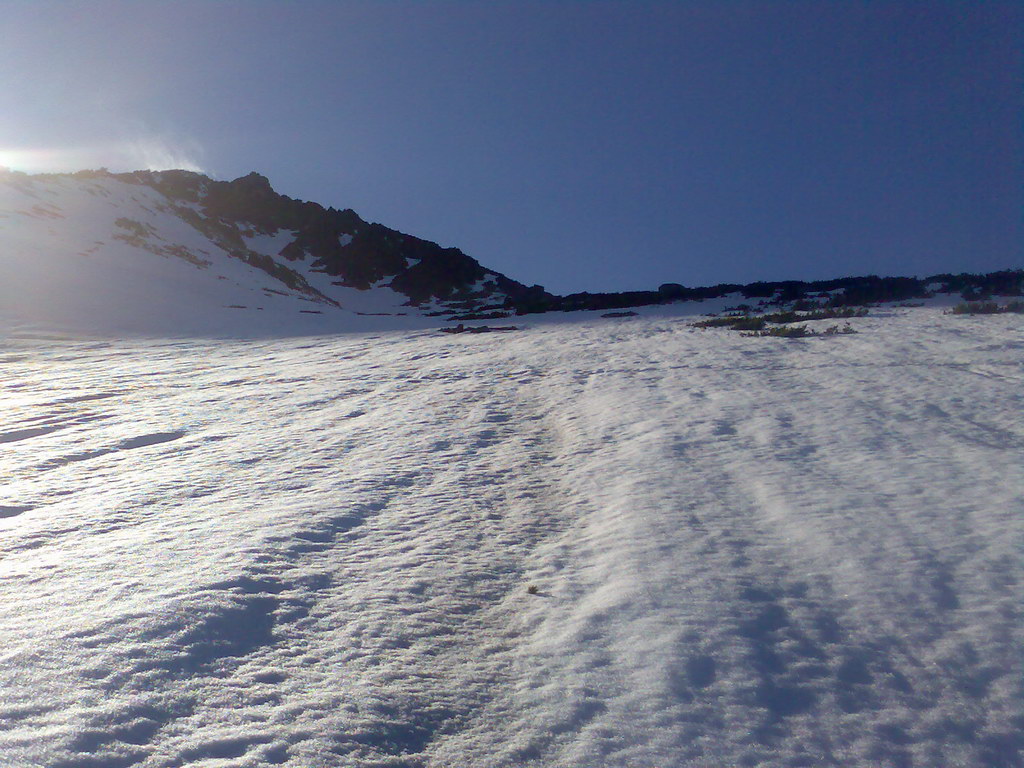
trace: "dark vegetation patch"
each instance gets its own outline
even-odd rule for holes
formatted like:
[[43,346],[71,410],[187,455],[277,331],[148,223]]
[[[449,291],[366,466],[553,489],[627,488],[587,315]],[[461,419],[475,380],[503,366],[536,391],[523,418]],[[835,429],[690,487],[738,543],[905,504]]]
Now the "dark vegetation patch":
[[948,313],[958,315],[1000,314],[1009,313],[1024,314],[1024,301],[1020,300],[1013,300],[1001,305],[994,301],[970,302],[961,303],[953,307]]
[[[747,335],[784,336],[815,335],[813,331],[801,327],[780,328],[764,330],[768,324],[782,325],[789,323],[826,319],[862,317],[867,315],[868,309],[861,307],[838,307],[818,309],[806,312],[784,311],[762,315],[730,315],[712,318],[694,323],[694,327],[705,328],[724,327],[733,330],[752,332]],[[835,331],[828,329],[825,333],[832,335],[839,333],[853,333],[852,329],[848,331],[842,329]]]
[[473,334],[493,332],[505,332],[518,330],[518,326],[464,326],[461,322],[457,325],[453,327],[440,328],[441,332],[452,334],[469,333]]
[[760,337],[800,338],[814,336],[827,336],[846,335],[858,333],[850,324],[846,323],[841,327],[837,325],[831,326],[820,332],[801,326],[788,326],[784,325],[768,329],[740,333],[744,336]]
[[[452,320],[464,321],[469,320],[483,320],[500,319],[508,317],[510,313],[498,311],[492,311],[488,312],[472,312],[456,315],[450,318]],[[432,312],[426,314],[436,316],[450,314],[446,312]]]
[[[779,306],[791,304],[795,311],[806,311],[821,307],[854,307],[886,302],[896,302],[928,298],[938,293],[959,294],[967,301],[987,300],[994,296],[1024,296],[1024,270],[1019,269],[980,274],[939,274],[923,278],[901,277],[858,276],[818,281],[760,281],[744,285],[724,283],[712,286],[691,288],[675,283],[662,284],[657,291],[635,291],[615,293],[580,293],[558,296],[543,293],[509,301],[508,306],[520,315],[550,311],[614,310],[647,305],[669,304],[681,301],[699,301],[739,293],[746,299],[759,299],[763,304]],[[740,306],[748,311],[750,304]]]

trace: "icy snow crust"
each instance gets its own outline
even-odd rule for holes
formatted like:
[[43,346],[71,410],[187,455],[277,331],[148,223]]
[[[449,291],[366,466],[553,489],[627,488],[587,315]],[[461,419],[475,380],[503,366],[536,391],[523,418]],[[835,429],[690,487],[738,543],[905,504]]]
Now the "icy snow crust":
[[925,309],[879,311],[854,321],[858,335],[798,340],[746,338],[725,330],[700,331],[670,314],[557,324],[534,318],[519,333],[451,336],[416,330],[314,338],[220,341],[46,341],[9,335],[0,349],[4,375],[0,415],[0,765],[57,768],[319,766],[1016,766],[1022,742],[1021,661],[1024,333],[1016,316],[954,317]]

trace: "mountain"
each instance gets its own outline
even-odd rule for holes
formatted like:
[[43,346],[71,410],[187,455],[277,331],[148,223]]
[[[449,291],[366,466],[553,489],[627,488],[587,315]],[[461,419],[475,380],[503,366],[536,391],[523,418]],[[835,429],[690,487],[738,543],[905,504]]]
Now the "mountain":
[[[230,181],[217,181],[198,173],[178,170],[111,173],[104,171],[31,175],[0,171],[0,265],[6,278],[0,307],[37,319],[124,327],[193,326],[198,314],[206,326],[249,322],[286,328],[297,313],[329,315],[351,321],[352,315],[401,315],[445,317],[499,311],[513,302],[546,296],[539,286],[530,288],[480,264],[457,248],[449,248],[364,220],[352,210],[336,210],[276,193],[266,178],[255,173]],[[255,316],[262,312],[275,315],[273,320]],[[330,320],[319,323],[324,330],[332,328]]]
[[407,327],[555,311],[604,310],[731,298],[734,306],[792,304],[796,309],[927,298],[936,293],[955,293],[969,299],[1024,293],[1024,270],[1008,270],[987,275],[945,274],[923,278],[863,276],[808,282],[794,280],[694,287],[669,282],[652,291],[552,295],[538,285],[529,287],[482,265],[465,253],[365,220],[351,209],[337,210],[276,193],[267,178],[255,172],[229,182],[182,170],[111,173],[103,171],[31,175],[0,169],[0,322],[56,330],[149,335],[227,335],[324,333],[365,328]]

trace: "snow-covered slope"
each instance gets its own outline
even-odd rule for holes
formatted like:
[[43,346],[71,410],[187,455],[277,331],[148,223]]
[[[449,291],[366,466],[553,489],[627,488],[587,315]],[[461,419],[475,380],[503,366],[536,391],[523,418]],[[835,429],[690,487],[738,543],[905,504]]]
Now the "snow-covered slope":
[[64,768],[284,766],[635,767],[674,766],[1019,766],[1024,722],[1021,692],[1024,334],[1019,316],[957,317],[922,308],[883,310],[853,321],[857,335],[788,340],[696,329],[671,313],[557,324],[530,318],[518,333],[451,336],[425,330],[250,341],[54,342],[9,337],[4,343],[0,438],[0,766]]
[[255,174],[228,183],[183,171],[112,174],[101,172],[32,176],[0,170],[0,324],[20,322],[51,330],[103,333],[224,336],[328,332],[386,325],[385,321],[364,322],[366,315],[413,318],[412,322],[393,320],[391,325],[422,326],[428,313],[454,313],[501,305],[510,294],[523,287],[460,253],[363,221],[352,211],[339,212],[275,194],[266,179]]

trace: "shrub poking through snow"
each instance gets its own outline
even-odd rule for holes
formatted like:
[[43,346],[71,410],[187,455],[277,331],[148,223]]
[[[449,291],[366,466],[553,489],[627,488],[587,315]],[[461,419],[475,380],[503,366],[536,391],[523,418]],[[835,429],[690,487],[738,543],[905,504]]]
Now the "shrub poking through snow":
[[744,316],[734,320],[734,321],[729,327],[734,330],[747,331],[757,331],[762,330],[765,326],[767,321],[762,317],[748,317]]
[[767,337],[798,338],[809,336],[818,335],[815,331],[808,329],[803,326],[779,326],[772,328],[758,331],[746,332],[742,333],[743,336],[756,337]]
[[726,316],[724,317],[715,317],[694,323],[694,327],[704,328],[725,327],[731,327],[738,321],[753,319],[746,316]]
[[[862,317],[868,315],[867,307],[840,307],[838,308],[823,308],[807,312],[783,311],[759,316],[753,315],[739,315],[716,317],[695,323],[695,327],[703,328],[726,327],[732,330],[745,331],[762,331],[768,323],[781,325],[791,323],[825,319]],[[755,335],[790,336],[797,335],[790,329],[786,332],[774,332],[766,331]],[[803,335],[816,335],[808,330]],[[854,332],[851,327],[851,331],[841,331],[847,333]]]
[[857,333],[850,324],[846,323],[841,328],[838,324],[829,327],[820,332],[803,326],[780,326],[767,329],[741,333],[741,335],[751,337],[766,337],[799,338],[814,336],[831,336],[851,334]]
[[1011,300],[1005,304],[1001,305],[994,301],[966,302],[954,306],[948,314],[963,315],[994,314],[1011,313],[1024,314],[1024,301],[1020,300]]

